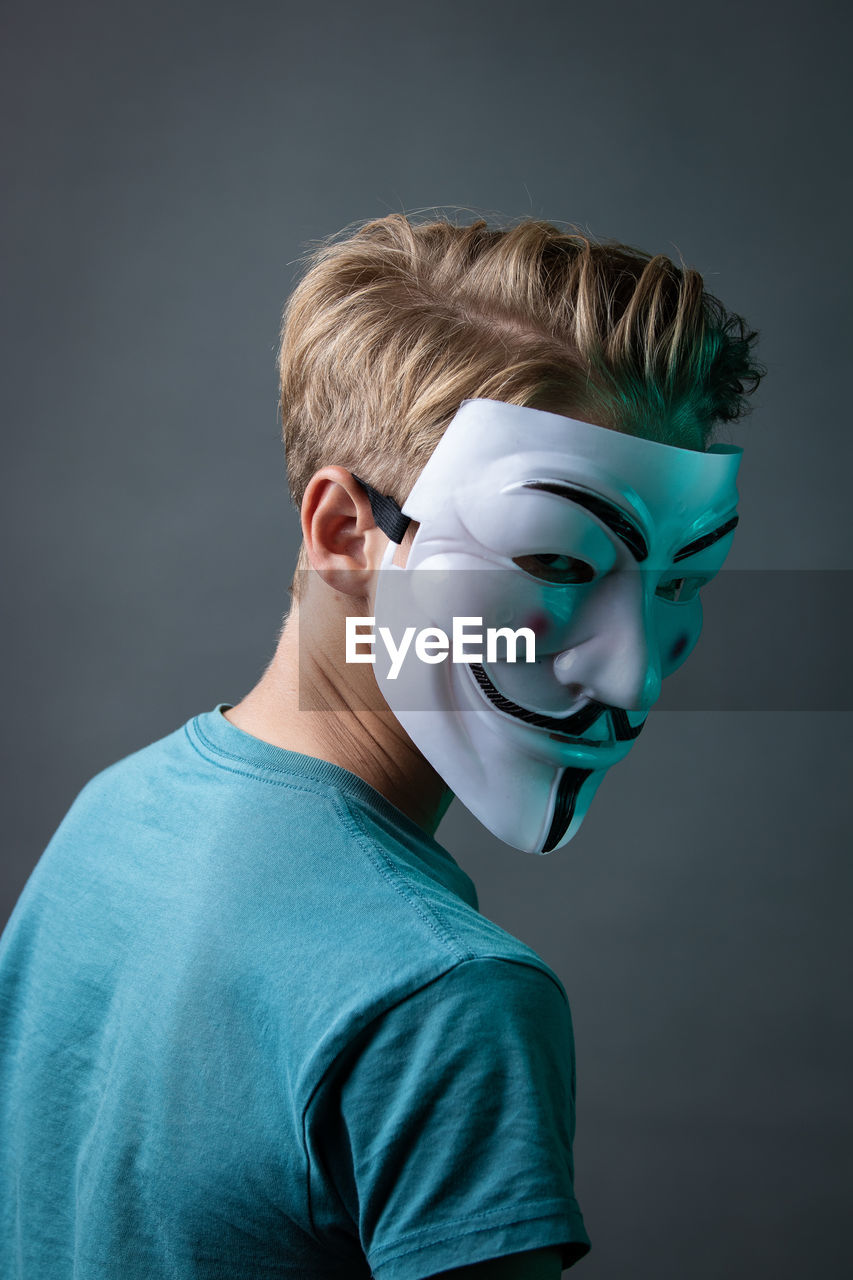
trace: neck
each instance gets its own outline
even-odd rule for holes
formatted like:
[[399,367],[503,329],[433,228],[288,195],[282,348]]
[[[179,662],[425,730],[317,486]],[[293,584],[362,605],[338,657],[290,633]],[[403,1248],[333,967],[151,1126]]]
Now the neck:
[[267,743],[333,763],[359,776],[432,836],[453,797],[435,770],[419,752],[387,706],[376,685],[370,666],[347,667],[321,618],[309,623],[309,611],[301,620],[298,606],[294,606],[285,624],[274,658],[259,682],[243,700],[224,714],[235,726]]

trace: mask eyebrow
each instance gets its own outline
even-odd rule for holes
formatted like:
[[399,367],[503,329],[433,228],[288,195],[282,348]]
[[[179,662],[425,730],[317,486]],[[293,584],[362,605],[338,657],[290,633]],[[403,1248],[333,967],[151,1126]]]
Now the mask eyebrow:
[[716,529],[698,538],[679,549],[673,557],[673,561],[677,562],[694,554],[719,540],[736,527],[740,517],[736,514]]
[[639,563],[648,557],[648,547],[643,533],[634,521],[621,509],[602,496],[572,485],[566,482],[537,480],[526,482],[520,487],[548,492],[567,499],[588,510],[605,524],[628,548]]

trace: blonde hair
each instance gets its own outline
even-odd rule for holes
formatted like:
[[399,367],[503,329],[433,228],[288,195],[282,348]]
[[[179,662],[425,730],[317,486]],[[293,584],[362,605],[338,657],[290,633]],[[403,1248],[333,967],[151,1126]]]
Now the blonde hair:
[[[309,267],[284,310],[279,361],[282,418],[290,491],[298,509],[310,477],[323,465],[340,464],[402,503],[463,399],[483,397],[567,413],[609,428],[694,449],[706,449],[714,424],[741,417],[764,371],[751,357],[756,334],[705,290],[699,272],[619,243],[594,241],[584,233],[529,219],[499,230],[480,220],[460,227],[444,219],[418,223],[394,213],[320,245],[308,258]],[[302,548],[298,568],[308,567]]]

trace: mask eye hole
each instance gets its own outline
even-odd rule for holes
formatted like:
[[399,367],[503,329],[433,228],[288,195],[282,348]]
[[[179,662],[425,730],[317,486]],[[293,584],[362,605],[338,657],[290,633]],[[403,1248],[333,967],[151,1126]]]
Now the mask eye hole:
[[596,576],[596,570],[588,563],[580,559],[557,553],[542,553],[514,558],[513,562],[527,574],[542,581],[559,585],[571,585],[591,582]]
[[670,603],[686,603],[695,599],[701,588],[710,580],[706,577],[694,575],[690,576],[674,578],[659,584],[656,590],[656,596]]

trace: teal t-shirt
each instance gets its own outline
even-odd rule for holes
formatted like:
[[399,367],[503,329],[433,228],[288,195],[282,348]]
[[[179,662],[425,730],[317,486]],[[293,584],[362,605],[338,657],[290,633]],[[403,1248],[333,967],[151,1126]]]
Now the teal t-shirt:
[[561,1245],[566,1267],[589,1249],[573,1191],[574,1061],[569,1005],[559,980],[534,952],[479,914],[473,884],[444,849],[361,779],[337,766],[263,743],[228,722],[222,705],[101,773],[82,790],[35,869],[0,941],[0,1271],[5,1280],[298,1280],[416,1280],[446,1269],[528,1249]]

